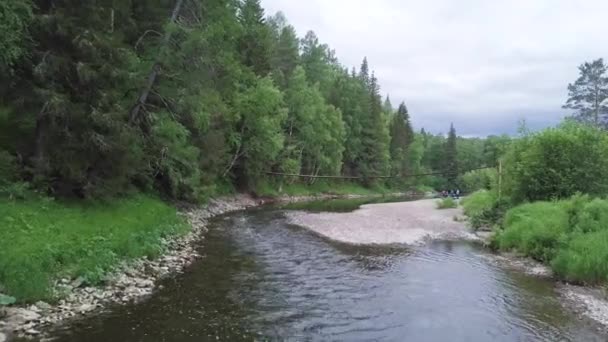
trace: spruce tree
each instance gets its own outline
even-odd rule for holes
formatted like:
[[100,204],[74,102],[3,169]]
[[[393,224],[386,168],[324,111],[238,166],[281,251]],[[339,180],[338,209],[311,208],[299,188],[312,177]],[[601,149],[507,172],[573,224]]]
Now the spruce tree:
[[457,187],[458,170],[457,141],[456,131],[453,124],[451,124],[447,140],[445,144],[445,150],[444,171],[450,187]]
[[253,71],[256,75],[265,76],[271,71],[272,43],[272,36],[270,28],[266,23],[264,16],[264,11],[260,4],[260,0],[243,0],[239,13],[239,22],[241,23],[243,33],[239,39],[239,49],[241,56],[242,63]]
[[390,151],[392,166],[392,171],[394,175],[400,175],[405,176],[409,170],[407,165],[409,158],[409,147],[412,143],[414,139],[414,136],[410,121],[409,114],[405,105],[405,103],[401,103],[396,114],[392,118],[390,126],[391,143],[390,144]]

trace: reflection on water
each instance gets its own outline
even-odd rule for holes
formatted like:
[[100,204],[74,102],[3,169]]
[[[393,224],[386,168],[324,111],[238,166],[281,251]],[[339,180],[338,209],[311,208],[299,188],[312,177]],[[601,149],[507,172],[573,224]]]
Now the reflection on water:
[[116,308],[105,314],[94,317],[57,331],[58,341],[203,341],[300,340],[475,341],[606,341],[606,336],[599,335],[560,306],[551,282],[502,269],[484,257],[485,251],[466,242],[439,242],[411,249],[402,246],[370,247],[351,246],[329,242],[301,228],[287,225],[280,211],[255,211],[236,214],[217,220],[201,247],[206,257],[189,268],[185,274],[165,281],[153,297],[141,304]]

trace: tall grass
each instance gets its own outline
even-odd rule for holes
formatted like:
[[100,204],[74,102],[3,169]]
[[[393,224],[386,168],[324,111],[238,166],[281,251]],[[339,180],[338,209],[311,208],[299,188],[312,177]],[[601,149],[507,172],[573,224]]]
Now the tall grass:
[[104,274],[113,268],[119,261],[142,257],[154,258],[163,251],[162,239],[167,236],[184,233],[189,229],[183,218],[178,216],[176,209],[155,198],[143,195],[129,197],[106,203],[69,203],[57,202],[47,198],[38,198],[19,201],[0,199],[0,285],[6,293],[15,297],[20,301],[33,301],[41,299],[52,300],[50,288],[52,280],[59,277],[83,277],[89,284],[96,284],[102,281]]
[[569,281],[584,283],[600,283],[608,280],[608,200],[600,199],[592,199],[587,196],[575,196],[567,200],[548,202],[538,202],[520,205],[508,211],[505,217],[502,230],[497,233],[495,241],[499,248],[506,250],[514,250],[543,262],[550,264],[556,275]]
[[471,226],[475,229],[479,229],[483,227],[491,227],[499,222],[503,215],[506,209],[506,201],[499,201],[495,192],[487,190],[480,190],[466,197],[461,201],[462,203],[465,215],[468,216]]
[[457,201],[450,197],[447,197],[437,201],[437,208],[440,209],[445,209],[456,208],[459,206],[458,205]]

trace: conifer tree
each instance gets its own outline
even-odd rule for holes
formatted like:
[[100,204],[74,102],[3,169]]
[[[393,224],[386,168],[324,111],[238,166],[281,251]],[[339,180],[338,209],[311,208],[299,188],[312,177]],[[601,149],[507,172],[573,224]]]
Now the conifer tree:
[[393,116],[390,127],[391,140],[390,149],[392,164],[392,174],[405,176],[408,171],[408,163],[409,147],[414,140],[414,136],[410,121],[409,114],[405,105],[405,103],[401,103],[396,114]]
[[448,137],[445,144],[445,166],[444,171],[450,187],[457,187],[456,181],[458,177],[458,167],[457,144],[457,138],[456,131],[453,124],[451,124],[449,132]]
[[239,40],[239,50],[241,54],[241,59],[244,65],[251,68],[257,76],[266,76],[271,70],[272,44],[272,36],[270,28],[266,23],[264,16],[264,11],[260,4],[260,0],[243,0],[239,13],[239,21],[242,25],[243,33]]

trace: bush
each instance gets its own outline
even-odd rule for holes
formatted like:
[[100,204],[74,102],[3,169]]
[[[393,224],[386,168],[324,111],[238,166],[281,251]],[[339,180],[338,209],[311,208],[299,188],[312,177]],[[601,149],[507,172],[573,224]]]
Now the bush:
[[493,188],[497,181],[497,173],[496,169],[483,169],[479,170],[470,171],[461,176],[459,182],[461,184],[463,191],[467,193],[471,193],[480,190],[489,190]]
[[504,188],[516,203],[531,201],[559,199],[569,198],[578,192],[600,196],[608,193],[608,151],[608,135],[602,130],[592,127],[568,122],[558,127],[545,130],[513,141],[506,154],[504,165]]
[[498,233],[496,237],[499,247],[504,250],[514,249],[537,260],[546,262],[551,261],[555,255],[560,242],[564,241],[569,228],[569,217],[563,202],[538,202],[528,204],[521,205],[508,211],[504,220],[504,230]]
[[465,215],[469,218],[469,222],[474,229],[479,229],[485,226],[489,227],[499,222],[507,208],[508,204],[506,200],[499,201],[495,192],[487,190],[481,190],[463,198],[462,203]]
[[174,208],[157,199],[142,195],[114,200],[110,203],[69,203],[57,202],[47,198],[31,198],[24,201],[0,200],[0,275],[0,286],[10,295],[15,297],[20,301],[34,301],[42,299],[53,299],[51,284],[54,279],[61,277],[82,277],[90,284],[96,284],[102,281],[104,274],[113,268],[119,261],[142,257],[154,258],[159,255],[164,247],[162,241],[164,237],[185,232],[188,227]]
[[439,201],[437,201],[437,208],[440,209],[444,209],[457,208],[458,205],[457,202],[452,198],[450,196]]

